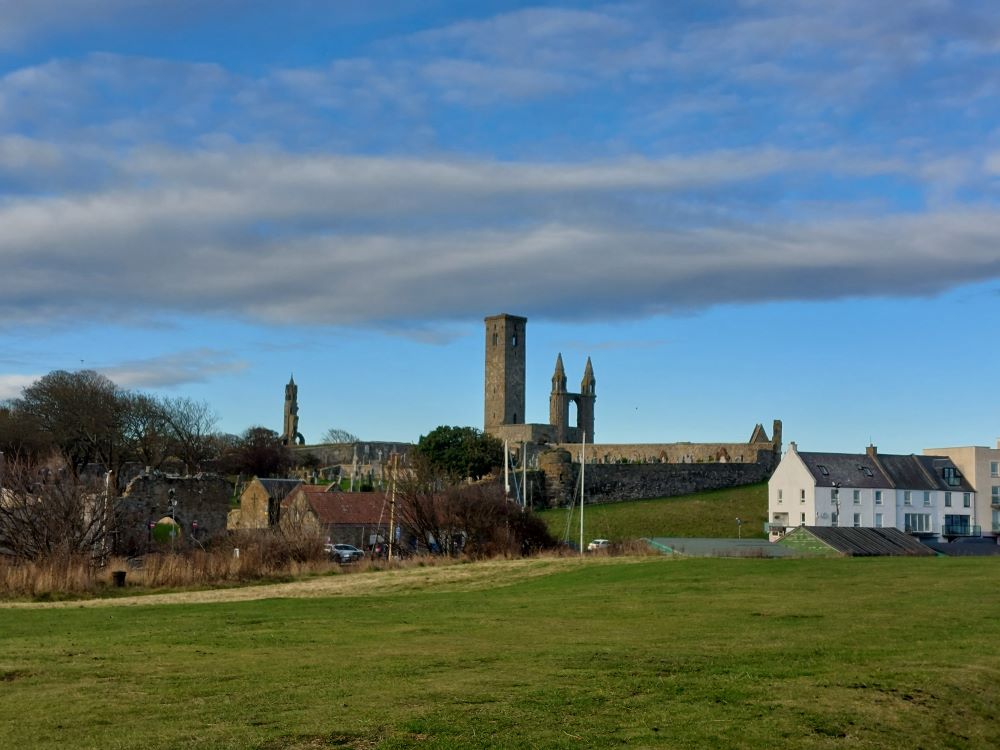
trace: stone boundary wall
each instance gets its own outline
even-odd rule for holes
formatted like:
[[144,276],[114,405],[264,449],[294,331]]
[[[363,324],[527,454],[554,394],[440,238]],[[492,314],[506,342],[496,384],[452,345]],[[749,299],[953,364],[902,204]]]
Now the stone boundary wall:
[[[586,446],[587,463],[608,464],[623,463],[660,464],[709,463],[717,462],[746,463],[769,462],[775,453],[775,445],[773,441],[750,443],[692,443],[688,442],[655,444],[595,444]],[[574,460],[578,460],[580,453],[580,444],[564,443],[555,447],[569,451]]]
[[358,463],[367,465],[382,462],[387,462],[392,453],[399,453],[401,457],[401,465],[406,464],[409,453],[415,446],[409,443],[377,441],[363,441],[356,443],[317,444],[297,446],[289,446],[294,455],[304,455],[311,454],[316,456],[324,466],[343,465],[352,465],[355,445],[357,452]]
[[[715,463],[625,464],[587,464],[585,474],[585,490],[587,503],[608,503],[684,495],[702,491],[735,487],[767,481],[773,470],[772,463]],[[573,498],[573,493],[579,482],[579,464],[563,463],[557,472],[545,471],[546,499],[550,507],[566,506]]]

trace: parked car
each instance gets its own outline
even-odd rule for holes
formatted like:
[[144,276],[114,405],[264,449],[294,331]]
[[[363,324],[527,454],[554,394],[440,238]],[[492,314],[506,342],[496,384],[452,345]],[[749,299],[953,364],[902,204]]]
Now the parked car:
[[587,550],[592,552],[597,551],[603,550],[607,550],[611,542],[607,539],[595,539],[587,544]]
[[326,544],[325,549],[332,559],[337,560],[340,564],[345,564],[357,561],[363,558],[365,555],[364,551],[348,544]]

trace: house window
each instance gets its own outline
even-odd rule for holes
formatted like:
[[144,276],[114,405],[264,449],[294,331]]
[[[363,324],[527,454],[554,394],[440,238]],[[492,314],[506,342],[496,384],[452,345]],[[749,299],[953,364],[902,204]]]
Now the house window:
[[803,513],[800,513],[800,525],[804,525],[806,520],[806,515],[803,511]]
[[971,494],[967,492],[963,494],[963,507],[969,508],[971,504]]
[[952,492],[945,492],[944,497],[944,503],[945,507],[952,507]]
[[991,491],[991,504],[995,505],[1000,504],[1000,486],[992,486]]
[[882,505],[883,503],[882,490],[875,490],[875,505]]
[[874,517],[875,522],[874,524],[876,528],[883,528],[883,513],[876,513]]
[[948,535],[966,536],[970,533],[969,515],[945,515],[944,524],[944,533]]
[[950,467],[945,467],[942,471],[944,479],[949,486],[958,486],[960,483],[961,475],[957,468],[952,466]]
[[805,502],[806,493],[804,489],[800,489],[800,502],[803,503]]
[[912,492],[907,489],[904,493],[904,505],[912,505]]
[[839,501],[839,489],[835,488],[831,490],[831,502],[835,502]]
[[836,512],[831,512],[831,526],[836,527],[839,525],[839,514]]
[[777,499],[780,504],[783,500],[783,490],[778,488],[777,493]]
[[990,463],[990,477],[1000,477],[1000,462],[994,461]]
[[855,489],[853,492],[853,504],[860,504],[861,500],[861,495],[860,490]]
[[861,527],[861,513],[853,513],[853,527]]
[[931,506],[932,502],[931,499],[931,492],[925,491],[923,494],[923,506]]
[[931,518],[930,514],[914,513],[909,513],[904,516],[906,533],[922,533],[931,531]]

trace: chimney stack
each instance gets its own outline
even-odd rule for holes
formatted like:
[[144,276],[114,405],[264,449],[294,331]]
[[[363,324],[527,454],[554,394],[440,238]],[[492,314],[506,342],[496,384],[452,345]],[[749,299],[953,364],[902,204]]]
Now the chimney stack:
[[877,454],[877,448],[874,444],[870,444],[866,449],[866,456],[874,458]]

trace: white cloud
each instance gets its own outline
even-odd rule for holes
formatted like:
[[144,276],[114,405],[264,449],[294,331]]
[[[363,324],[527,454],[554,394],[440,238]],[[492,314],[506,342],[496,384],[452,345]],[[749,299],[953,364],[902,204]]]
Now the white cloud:
[[37,375],[5,374],[0,374],[0,401],[17,398],[21,396],[23,389],[37,380],[41,376]]

